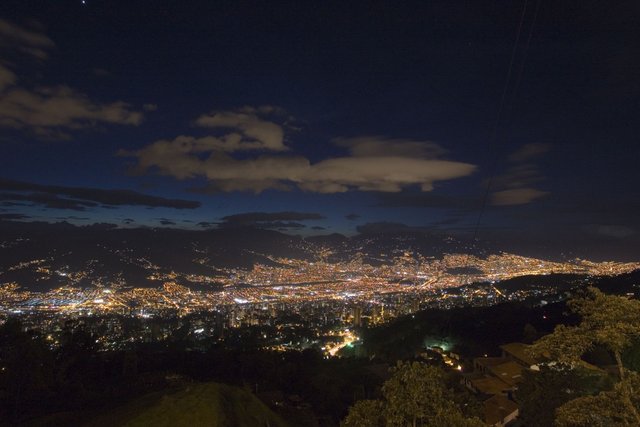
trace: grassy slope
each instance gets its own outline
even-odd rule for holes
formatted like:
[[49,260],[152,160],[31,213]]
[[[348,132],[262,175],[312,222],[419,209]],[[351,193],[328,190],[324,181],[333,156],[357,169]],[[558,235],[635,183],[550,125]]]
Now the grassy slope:
[[217,383],[207,383],[205,384],[192,384],[177,392],[163,396],[156,394],[144,396],[106,415],[100,417],[86,425],[91,427],[110,426],[187,426],[191,427],[200,426],[223,427],[232,426],[245,427],[286,427],[286,423],[263,403],[249,392],[239,388]]

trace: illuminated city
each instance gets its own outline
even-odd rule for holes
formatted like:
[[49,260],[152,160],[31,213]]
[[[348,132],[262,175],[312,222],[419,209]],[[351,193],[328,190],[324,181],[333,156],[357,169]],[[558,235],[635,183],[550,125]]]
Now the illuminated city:
[[[315,262],[262,255],[271,261],[272,265],[257,264],[252,269],[220,268],[220,275],[200,276],[169,271],[144,259],[131,260],[145,267],[156,287],[139,288],[122,281],[111,283],[99,280],[90,288],[78,287],[79,280],[92,276],[92,271],[52,270],[46,260],[30,260],[11,266],[8,270],[32,269],[44,278],[55,275],[65,278],[67,285],[45,292],[35,292],[24,289],[17,283],[3,283],[0,289],[0,314],[25,316],[45,329],[54,327],[69,319],[117,316],[147,319],[193,316],[202,320],[190,322],[190,334],[197,339],[212,337],[223,339],[228,330],[246,327],[269,327],[262,335],[264,348],[284,351],[288,349],[321,348],[327,355],[335,356],[339,349],[356,341],[358,337],[349,329],[382,324],[395,318],[429,308],[446,308],[491,305],[509,301],[539,300],[558,293],[559,287],[530,285],[523,289],[499,289],[496,283],[523,276],[574,275],[573,286],[588,284],[590,278],[625,274],[640,268],[640,263],[594,262],[579,259],[569,262],[553,262],[504,253],[483,258],[462,254],[446,254],[439,260],[404,251],[386,264],[374,266],[363,262],[364,254],[357,254],[348,262],[329,263],[325,260],[332,252],[324,248],[317,253]],[[131,340],[165,340],[173,331],[168,330],[134,338],[118,335],[117,329],[100,337],[106,348],[125,348]],[[193,290],[181,283],[217,284],[221,288],[214,290]],[[285,337],[296,330],[297,340],[286,342]],[[203,258],[194,262],[205,263]]]
[[557,427],[640,426],[640,143],[640,1],[481,0],[268,2],[260,1],[1,0],[0,5],[0,426],[169,427]]

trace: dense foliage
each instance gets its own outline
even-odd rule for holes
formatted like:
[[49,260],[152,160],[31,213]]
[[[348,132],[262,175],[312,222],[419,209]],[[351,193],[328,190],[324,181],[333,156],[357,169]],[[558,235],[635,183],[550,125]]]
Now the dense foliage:
[[628,369],[623,363],[623,354],[631,349],[640,336],[640,301],[614,295],[607,295],[595,288],[590,287],[578,297],[569,302],[569,307],[582,318],[577,326],[558,325],[554,332],[541,338],[533,346],[532,353],[541,356],[545,356],[558,363],[554,369],[574,368],[582,364],[582,358],[586,352],[597,346],[603,347],[613,355],[618,373],[617,381],[613,388],[595,394],[578,397],[563,404],[556,411],[556,425],[563,427],[600,426],[623,426],[640,425],[640,378],[637,373]]
[[472,427],[485,425],[478,418],[465,416],[462,411],[455,403],[453,391],[447,387],[445,372],[440,368],[417,362],[398,363],[393,370],[391,378],[385,382],[382,388],[382,400],[364,400],[356,403],[350,410],[348,415],[342,423],[342,427],[396,427],[412,426],[457,427]]

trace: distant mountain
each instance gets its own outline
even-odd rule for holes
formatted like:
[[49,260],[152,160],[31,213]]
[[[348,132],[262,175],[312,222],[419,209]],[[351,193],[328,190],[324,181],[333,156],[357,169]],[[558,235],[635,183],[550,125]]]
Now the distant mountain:
[[349,241],[348,237],[338,233],[331,233],[333,234],[310,236],[305,238],[306,241],[320,246],[337,247],[342,245],[346,245]]
[[73,273],[78,284],[82,286],[103,277],[106,283],[121,280],[135,287],[158,286],[159,282],[148,280],[151,273],[168,273],[175,271],[187,275],[199,275],[214,276],[220,272],[219,268],[250,268],[256,263],[273,265],[276,258],[312,259],[313,255],[308,243],[298,236],[293,236],[266,229],[251,228],[220,229],[196,231],[162,228],[137,228],[131,229],[102,226],[77,227],[67,223],[25,223],[4,221],[0,223],[0,283],[17,282],[32,290],[47,290],[70,282],[67,273]]
[[[234,227],[203,230],[192,230],[165,228],[119,228],[112,224],[95,224],[88,226],[77,226],[67,223],[22,222],[6,220],[0,222],[0,284],[15,282],[30,290],[44,291],[71,284],[75,286],[88,287],[96,284],[121,285],[129,287],[157,287],[177,274],[181,277],[180,283],[194,289],[217,289],[221,284],[219,278],[233,276],[233,269],[250,269],[256,264],[275,266],[284,259],[337,262],[355,260],[375,266],[389,264],[400,258],[413,259],[418,257],[441,259],[444,254],[467,254],[482,258],[501,252],[485,242],[467,240],[422,229],[393,227],[385,223],[363,229],[360,234],[349,237],[337,233],[305,237],[291,235],[268,229],[252,227]],[[467,265],[452,266],[451,274],[476,274],[475,270]]]

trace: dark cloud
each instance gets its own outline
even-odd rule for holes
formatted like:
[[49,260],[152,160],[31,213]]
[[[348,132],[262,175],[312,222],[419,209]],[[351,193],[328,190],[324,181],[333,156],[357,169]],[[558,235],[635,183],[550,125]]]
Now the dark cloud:
[[130,224],[137,222],[134,219],[130,218],[126,218],[122,220],[122,223],[127,224],[127,225]]
[[[0,196],[0,200],[19,201],[40,205],[48,209],[57,209],[66,210],[85,211],[87,207],[95,207],[99,204],[90,201],[62,198],[55,194],[45,193],[2,193]],[[1,179],[0,181],[0,188],[3,188]]]
[[273,222],[261,222],[252,224],[252,225],[260,228],[273,229],[285,230],[290,229],[298,229],[305,228],[306,225],[299,223],[295,222],[275,221]]
[[212,228],[217,226],[219,224],[215,222],[203,222],[205,221],[195,224],[199,227],[206,228]]
[[593,227],[593,231],[603,236],[611,237],[621,239],[627,238],[635,235],[636,231],[632,228],[627,226],[615,225],[597,225]]
[[230,215],[222,218],[222,220],[228,223],[245,224],[250,224],[258,222],[287,221],[294,221],[315,220],[326,219],[323,215],[316,213],[307,213],[286,211],[284,212],[273,212],[269,213],[265,212],[253,212]]
[[217,225],[221,228],[246,227],[250,227],[274,229],[299,229],[307,226],[298,221],[316,220],[325,219],[323,215],[316,213],[310,213],[286,211],[284,212],[253,212],[230,215],[222,218],[222,222]]
[[449,226],[460,223],[463,219],[462,216],[458,216],[453,215],[441,220],[430,223],[432,224],[430,225],[440,227],[443,226]]
[[548,194],[548,192],[543,191],[532,188],[517,188],[513,189],[510,189],[493,192],[491,196],[491,204],[495,206],[507,206],[528,204]]
[[498,189],[514,189],[528,187],[544,180],[544,178],[540,171],[538,166],[534,163],[524,163],[522,164],[515,164],[506,169],[503,174],[495,176],[492,181],[492,187]]
[[90,230],[109,230],[114,229],[118,227],[116,224],[108,223],[95,223],[88,225],[82,226],[82,228]]
[[539,143],[532,143],[524,145],[514,152],[509,155],[508,159],[510,162],[519,163],[525,162],[539,157],[548,152],[551,148],[551,144]]
[[[0,179],[0,190],[4,191],[17,192],[14,194],[2,194],[1,199],[6,200],[30,201],[34,203],[42,204],[49,208],[82,210],[86,207],[94,207],[100,204],[108,206],[120,206],[125,205],[154,207],[165,207],[179,209],[194,209],[201,206],[200,202],[176,199],[170,199],[148,195],[129,190],[110,190],[91,188],[55,186]],[[18,192],[35,192],[29,195],[19,194]],[[60,196],[68,197],[72,199],[61,198]]]
[[381,222],[367,223],[356,227],[356,232],[363,234],[395,233],[402,232],[416,232],[420,233],[432,231],[432,229],[427,227],[417,227],[401,223],[381,221]]
[[[9,201],[2,201],[1,203],[0,201],[0,206],[7,207],[27,206],[29,206],[29,203],[25,203]],[[0,195],[0,198],[2,198],[2,195]]]
[[68,220],[85,221],[90,219],[87,217],[68,216],[65,217],[56,217],[56,219],[61,220],[67,221]]
[[326,230],[326,228],[324,227],[318,226],[314,226],[310,228],[313,230]]
[[473,196],[462,195],[462,196],[445,195],[430,193],[403,192],[401,193],[380,193],[378,206],[391,208],[404,207],[414,207],[437,208],[448,209],[471,210],[475,210],[480,208],[482,201],[480,194]]
[[92,72],[96,77],[108,77],[112,74],[107,70],[102,68],[94,68],[93,67]]
[[0,220],[16,220],[29,219],[32,217],[23,214],[15,213],[4,213],[0,214]]
[[[345,218],[351,221],[353,221],[359,219],[361,216],[357,214],[353,213],[345,215]],[[397,193],[392,193],[395,194],[399,194]]]
[[176,225],[176,221],[172,219],[166,218],[154,218],[162,225]]

